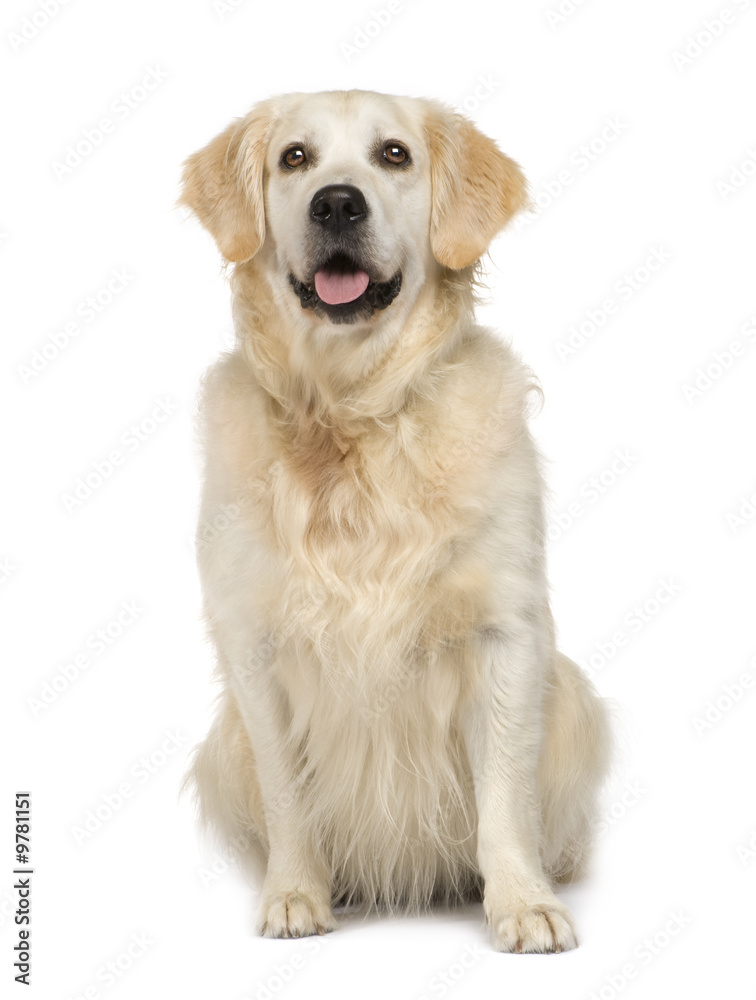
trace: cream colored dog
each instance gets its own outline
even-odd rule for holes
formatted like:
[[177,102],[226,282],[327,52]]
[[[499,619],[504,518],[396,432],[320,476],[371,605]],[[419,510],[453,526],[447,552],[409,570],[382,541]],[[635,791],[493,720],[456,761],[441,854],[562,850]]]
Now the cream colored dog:
[[417,908],[437,899],[482,897],[495,948],[503,951],[555,952],[577,945],[569,913],[554,895],[552,881],[573,878],[588,850],[596,795],[609,755],[606,710],[574,663],[556,651],[545,576],[543,486],[537,453],[525,422],[532,377],[510,348],[472,318],[476,263],[500,229],[527,200],[519,167],[468,121],[435,102],[352,91],[287,96],[262,103],[186,161],[182,196],[234,266],[232,280],[237,346],[208,373],[204,389],[205,486],[198,545],[208,625],[216,647],[223,692],[217,719],[195,758],[192,774],[204,816],[236,844],[259,850],[266,862],[260,930],[270,937],[294,937],[332,930],[334,902]]

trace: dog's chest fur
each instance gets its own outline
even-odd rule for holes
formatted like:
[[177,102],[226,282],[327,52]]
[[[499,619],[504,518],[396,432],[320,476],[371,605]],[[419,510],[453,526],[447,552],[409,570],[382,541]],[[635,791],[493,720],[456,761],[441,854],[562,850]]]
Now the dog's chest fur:
[[[451,451],[438,447],[439,429],[431,426],[426,415],[412,411],[349,435],[338,428],[303,422],[290,437],[274,465],[267,470],[268,506],[266,517],[276,548],[286,564],[290,586],[306,588],[309,608],[321,608],[321,628],[327,632],[329,615],[343,633],[348,622],[369,641],[372,622],[380,621],[384,638],[398,629],[408,638],[408,628],[417,629],[417,640],[454,641],[482,611],[480,585],[472,572],[484,573],[469,545],[459,544],[474,537],[480,526],[480,507],[473,500],[480,475]],[[465,550],[464,565],[458,553]]]
[[[501,349],[495,373],[457,363],[440,379],[436,392],[380,419],[340,421],[337,416],[277,411],[238,356],[229,358],[209,381],[206,402],[212,468],[208,475],[222,487],[221,503],[237,506],[243,515],[221,558],[252,547],[247,563],[256,567],[244,590],[256,593],[256,614],[265,621],[265,629],[295,637],[326,663],[358,664],[380,649],[388,662],[399,653],[457,643],[476,628],[490,623],[492,539],[500,501],[491,488],[515,447],[521,421],[523,380],[519,367],[512,366],[512,386],[502,388]],[[481,402],[488,401],[490,415],[481,420]],[[501,399],[512,412],[503,411]]]

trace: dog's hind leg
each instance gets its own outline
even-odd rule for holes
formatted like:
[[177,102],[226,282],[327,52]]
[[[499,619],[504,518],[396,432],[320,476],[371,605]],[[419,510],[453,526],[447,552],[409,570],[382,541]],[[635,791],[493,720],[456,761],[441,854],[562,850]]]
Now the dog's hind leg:
[[609,768],[612,739],[606,706],[580,668],[562,653],[556,653],[551,678],[544,697],[543,714],[544,734],[538,770],[538,784],[541,802],[542,832],[541,852],[544,869],[555,881],[570,881],[582,876],[590,852],[598,795]]
[[216,716],[208,734],[195,751],[191,767],[185,779],[184,787],[193,790],[203,823],[211,827],[242,867],[247,863],[257,867],[265,862],[268,851],[267,834],[254,754],[234,696],[228,691],[219,704]]

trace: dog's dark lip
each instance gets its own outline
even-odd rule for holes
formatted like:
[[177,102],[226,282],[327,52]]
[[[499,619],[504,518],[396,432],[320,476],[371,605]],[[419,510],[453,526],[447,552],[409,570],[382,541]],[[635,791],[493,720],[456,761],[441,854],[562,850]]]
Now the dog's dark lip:
[[[308,281],[299,280],[293,273],[289,273],[289,281],[303,309],[313,309],[316,314],[325,316],[335,323],[348,323],[360,318],[369,318],[374,311],[386,309],[394,300],[401,290],[402,278],[401,269],[397,270],[393,276],[386,281],[375,280],[370,270],[349,256],[339,252],[319,264],[313,269]],[[321,299],[316,290],[314,282],[315,274],[319,269],[327,268],[345,270],[364,270],[369,276],[368,286],[360,296],[352,301],[338,304],[328,304]]]

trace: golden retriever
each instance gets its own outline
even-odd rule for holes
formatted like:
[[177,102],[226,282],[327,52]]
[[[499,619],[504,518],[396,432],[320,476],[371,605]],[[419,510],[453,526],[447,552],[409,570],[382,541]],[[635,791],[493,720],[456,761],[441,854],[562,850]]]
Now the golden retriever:
[[346,91],[291,95],[262,102],[186,161],[181,200],[212,234],[231,271],[236,344],[206,375],[202,407],[205,472],[198,550],[208,627],[217,651],[222,692],[217,719],[195,756],[191,775],[204,817],[234,843],[258,852],[266,865],[259,929],[269,937],[294,937],[333,930],[336,903],[417,909],[438,900],[481,898],[496,950],[557,953],[577,945],[570,914],[554,893],[554,881],[575,878],[587,854],[598,790],[607,768],[609,733],[605,707],[574,663],[556,650],[546,579],[542,475],[526,418],[532,375],[502,339],[475,324],[473,310],[478,261],[495,235],[528,200],[519,166],[465,118],[434,101]]

